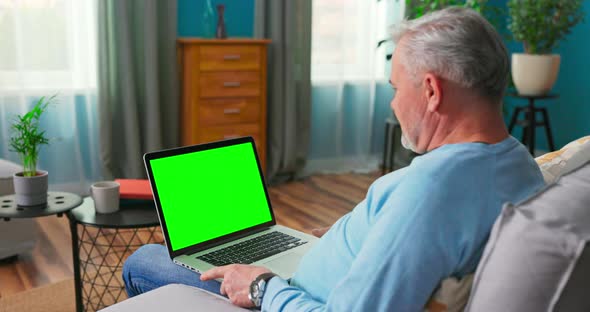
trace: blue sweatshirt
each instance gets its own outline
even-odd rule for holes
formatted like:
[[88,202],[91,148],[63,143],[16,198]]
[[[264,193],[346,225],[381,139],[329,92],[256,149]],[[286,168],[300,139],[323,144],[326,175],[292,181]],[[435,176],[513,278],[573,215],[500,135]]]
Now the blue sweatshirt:
[[278,277],[269,280],[262,304],[262,311],[422,311],[430,296],[442,280],[451,276],[459,278],[475,271],[493,224],[505,202],[518,202],[529,196],[544,185],[540,170],[525,148],[512,136],[497,144],[467,143],[445,145],[414,159],[410,166],[381,177],[371,185],[365,198],[349,213],[340,218],[304,257],[290,283]]

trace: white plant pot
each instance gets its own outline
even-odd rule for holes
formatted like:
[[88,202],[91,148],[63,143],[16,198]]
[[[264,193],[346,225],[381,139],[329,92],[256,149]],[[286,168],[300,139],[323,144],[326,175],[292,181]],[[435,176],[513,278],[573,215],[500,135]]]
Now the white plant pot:
[[13,178],[16,201],[17,205],[22,206],[34,206],[46,204],[47,200],[48,184],[48,172],[46,171],[38,170],[36,176],[28,177],[23,176],[23,172],[14,173]]
[[560,55],[555,54],[549,55],[539,55],[515,53],[512,56],[512,75],[513,81],[517,90],[520,95],[544,95],[549,93],[557,79],[560,63]]

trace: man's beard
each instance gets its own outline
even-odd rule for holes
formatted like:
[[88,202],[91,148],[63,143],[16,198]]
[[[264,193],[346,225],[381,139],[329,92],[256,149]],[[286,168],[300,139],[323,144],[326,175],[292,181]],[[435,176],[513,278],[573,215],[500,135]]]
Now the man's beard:
[[402,130],[401,137],[401,143],[404,148],[412,151],[415,153],[417,153],[417,149],[415,144],[409,139],[407,137],[403,131]]

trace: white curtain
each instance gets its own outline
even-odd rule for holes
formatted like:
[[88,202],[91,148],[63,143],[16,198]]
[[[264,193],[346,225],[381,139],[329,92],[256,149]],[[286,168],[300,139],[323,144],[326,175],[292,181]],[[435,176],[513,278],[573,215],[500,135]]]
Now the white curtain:
[[391,42],[376,48],[379,41],[390,37],[389,26],[402,18],[405,0],[314,0],[312,14],[312,113],[310,154],[304,173],[350,171],[368,171],[377,169],[379,156],[382,150],[385,119],[392,115],[389,103],[393,93],[387,83],[390,71],[390,65],[385,56],[392,49]]
[[18,154],[10,151],[9,140],[11,133],[10,126],[15,115],[25,114],[41,96],[58,95],[41,120],[41,126],[50,139],[50,145],[41,147],[38,168],[49,171],[50,189],[70,191],[85,194],[90,183],[101,178],[99,162],[96,97],[97,73],[96,50],[96,0],[0,0],[0,157],[19,162]]

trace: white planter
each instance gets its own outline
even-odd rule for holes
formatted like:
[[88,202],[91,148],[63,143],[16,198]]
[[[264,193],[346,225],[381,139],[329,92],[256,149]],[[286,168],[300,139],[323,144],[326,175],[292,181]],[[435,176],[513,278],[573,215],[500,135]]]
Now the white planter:
[[550,92],[557,78],[560,62],[560,55],[555,54],[549,55],[539,55],[515,53],[512,56],[512,77],[516,88],[521,95],[544,95]]
[[46,204],[47,200],[48,182],[48,172],[46,171],[38,170],[36,176],[30,177],[24,177],[21,172],[15,173],[13,176],[14,188],[17,205],[24,206],[34,206]]

